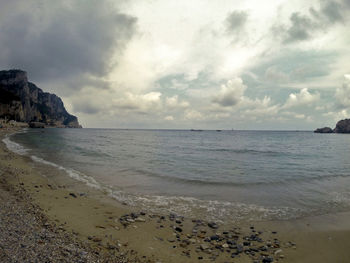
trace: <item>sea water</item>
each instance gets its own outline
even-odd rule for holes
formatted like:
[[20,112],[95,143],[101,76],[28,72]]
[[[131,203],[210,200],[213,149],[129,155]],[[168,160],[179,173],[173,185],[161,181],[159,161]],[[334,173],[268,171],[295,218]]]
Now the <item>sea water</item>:
[[173,212],[188,216],[200,216],[204,218],[226,221],[287,219],[350,210],[350,135],[340,134],[317,134],[307,131],[219,131],[159,130],[80,129],[28,129],[4,139],[8,147],[17,153],[30,156],[34,161],[62,170],[69,176],[91,187],[102,189],[110,196],[129,205],[165,212]]

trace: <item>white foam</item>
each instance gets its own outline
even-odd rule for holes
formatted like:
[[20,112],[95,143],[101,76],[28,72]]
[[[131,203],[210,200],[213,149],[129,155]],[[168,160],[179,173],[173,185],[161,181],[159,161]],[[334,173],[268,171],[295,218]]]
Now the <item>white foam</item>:
[[21,145],[13,141],[11,141],[9,136],[6,136],[2,141],[4,142],[7,148],[11,151],[20,155],[26,155],[29,150],[30,149],[27,149]]
[[32,155],[31,158],[34,161],[43,164],[51,166],[63,171],[70,177],[78,181],[82,182],[91,187],[99,189],[102,189],[101,185],[93,178],[84,174],[81,173],[75,170],[67,168],[64,167],[49,161],[43,159],[34,155]]
[[194,218],[199,215],[202,219],[226,222],[230,221],[235,222],[245,220],[251,220],[288,219],[295,218],[302,215],[305,211],[296,208],[284,207],[273,207],[269,208],[252,204],[247,204],[236,202],[205,200],[201,200],[193,197],[175,196],[146,195],[132,194],[114,190],[111,189],[108,194],[111,197],[121,202],[125,202],[129,205],[139,207],[157,213],[167,213],[171,212],[180,215]]
[[[101,185],[93,178],[83,174],[79,172],[72,169],[69,169],[52,162],[45,160],[44,159],[34,155],[30,155],[31,159],[34,161],[42,164],[51,166],[63,171],[70,177],[78,181],[80,181],[91,187],[99,189],[102,189]],[[7,135],[2,141],[4,142],[7,148],[11,151],[20,155],[27,155],[29,150],[21,145],[11,140],[9,135]],[[27,131],[27,129],[22,130],[15,133],[23,133]]]

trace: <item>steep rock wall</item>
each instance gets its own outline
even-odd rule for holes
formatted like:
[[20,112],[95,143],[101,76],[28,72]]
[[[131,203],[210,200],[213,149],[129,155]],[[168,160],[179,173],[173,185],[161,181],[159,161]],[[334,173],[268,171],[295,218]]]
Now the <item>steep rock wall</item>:
[[57,127],[82,128],[80,127],[77,117],[72,115],[67,112],[61,99],[57,96],[43,91],[34,84],[28,81],[27,77],[27,73],[21,70],[10,70],[6,71],[0,71],[0,118],[5,118],[23,122],[29,122],[33,121],[37,122],[41,122],[48,126]]

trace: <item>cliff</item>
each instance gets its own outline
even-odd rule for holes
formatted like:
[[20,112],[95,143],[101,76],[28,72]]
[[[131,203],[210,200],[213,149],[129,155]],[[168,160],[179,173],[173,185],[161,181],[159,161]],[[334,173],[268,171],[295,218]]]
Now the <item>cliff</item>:
[[316,129],[314,132],[317,133],[350,133],[350,119],[345,119],[337,122],[336,126],[332,131],[332,129],[328,127]]
[[77,118],[67,112],[61,99],[57,96],[43,91],[34,84],[28,81],[26,72],[19,70],[9,70],[7,71],[0,71],[0,118],[4,118],[24,122],[39,122],[43,123],[47,126],[56,127],[81,128]]
[[334,131],[336,133],[350,133],[350,119],[344,119],[346,120],[342,120],[337,123],[335,128]]

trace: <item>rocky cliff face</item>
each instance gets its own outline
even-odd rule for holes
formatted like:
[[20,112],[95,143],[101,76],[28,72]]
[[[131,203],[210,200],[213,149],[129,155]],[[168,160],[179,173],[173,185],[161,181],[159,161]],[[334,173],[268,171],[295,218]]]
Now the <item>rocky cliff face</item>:
[[335,129],[332,130],[332,129],[328,127],[316,129],[314,132],[317,133],[350,133],[350,119],[346,119],[339,121],[336,125]]
[[336,133],[350,133],[350,119],[344,119],[346,120],[342,120],[337,123],[335,128],[334,131]]
[[34,84],[28,81],[26,72],[19,70],[11,70],[7,71],[0,71],[0,118],[5,118],[23,122],[41,122],[48,126],[58,127],[81,128],[76,117],[67,112],[61,99],[54,94],[44,92]]

